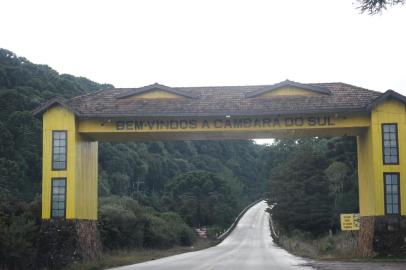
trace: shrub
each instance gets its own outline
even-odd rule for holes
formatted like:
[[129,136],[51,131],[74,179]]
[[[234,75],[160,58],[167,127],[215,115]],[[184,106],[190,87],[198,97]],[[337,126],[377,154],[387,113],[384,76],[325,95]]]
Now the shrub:
[[6,203],[0,200],[0,269],[27,269],[34,268],[36,249],[35,243],[37,239],[39,231],[38,221],[39,217],[34,210],[36,201],[35,201],[30,205],[18,200],[11,200]]
[[173,245],[177,244],[176,237],[170,227],[166,224],[164,220],[154,215],[149,214],[147,217],[147,220],[145,228],[145,234],[144,245],[147,247],[158,247],[160,248],[173,246]]
[[178,214],[171,212],[160,213],[149,207],[140,206],[137,202],[127,197],[110,196],[102,199],[100,204],[99,217],[99,228],[102,242],[104,247],[109,249],[142,247],[159,248],[170,247],[176,245],[191,245],[195,238],[194,232],[182,219]]
[[138,210],[136,205],[131,203],[131,199],[127,198],[110,197],[102,202],[99,211],[99,229],[103,246],[109,249],[119,248],[142,247],[144,238],[143,232],[144,230],[144,217],[137,215],[136,212]]
[[196,237],[196,235],[193,229],[188,226],[177,213],[171,212],[166,212],[162,214],[161,213],[161,217],[171,229],[171,233],[176,241],[177,244],[188,246],[192,245]]

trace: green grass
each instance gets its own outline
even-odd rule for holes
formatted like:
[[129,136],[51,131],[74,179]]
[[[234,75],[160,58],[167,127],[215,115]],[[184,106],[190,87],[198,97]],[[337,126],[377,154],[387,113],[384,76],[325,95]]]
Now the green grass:
[[73,264],[63,269],[68,270],[94,270],[103,269],[121,266],[143,262],[157,259],[173,255],[204,249],[212,246],[217,243],[214,241],[199,239],[193,246],[189,247],[182,246],[178,246],[167,249],[144,249],[124,250],[120,250],[105,252],[102,259],[95,261],[91,261],[81,262]]

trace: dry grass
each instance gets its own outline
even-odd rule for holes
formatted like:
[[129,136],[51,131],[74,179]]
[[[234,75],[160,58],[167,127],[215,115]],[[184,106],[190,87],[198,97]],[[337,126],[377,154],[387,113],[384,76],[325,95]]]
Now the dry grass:
[[356,235],[349,232],[340,232],[332,236],[327,236],[315,239],[311,239],[309,236],[302,233],[297,232],[289,236],[283,235],[279,237],[279,245],[294,254],[303,257],[318,259],[351,259],[355,258],[357,241],[356,240]]
[[95,261],[91,261],[76,263],[64,269],[67,270],[94,270],[103,269],[121,266],[143,262],[157,259],[165,257],[182,253],[194,251],[204,249],[214,245],[216,242],[211,241],[202,239],[197,241],[194,246],[190,247],[185,247],[179,246],[168,249],[143,249],[127,250],[123,250],[108,252],[104,253],[102,259]]

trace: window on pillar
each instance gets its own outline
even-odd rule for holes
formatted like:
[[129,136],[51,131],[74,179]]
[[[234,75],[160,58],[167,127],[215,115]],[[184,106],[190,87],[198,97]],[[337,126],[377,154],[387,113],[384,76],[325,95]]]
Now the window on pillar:
[[398,140],[398,133],[397,124],[382,124],[382,131],[383,153],[383,163],[386,164],[399,164]]
[[66,170],[67,166],[67,131],[53,131],[52,136],[52,169],[55,170]]
[[51,208],[51,218],[65,218],[66,200],[66,178],[53,178],[52,181],[52,187]]
[[384,180],[385,202],[385,213],[388,214],[400,214],[400,194],[399,192],[400,188],[400,184],[399,173],[384,173]]

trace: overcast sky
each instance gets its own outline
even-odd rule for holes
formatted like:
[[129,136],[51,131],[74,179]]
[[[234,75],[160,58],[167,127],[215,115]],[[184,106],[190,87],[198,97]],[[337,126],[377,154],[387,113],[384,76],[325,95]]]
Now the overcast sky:
[[379,91],[393,89],[406,95],[406,6],[397,6],[386,11],[382,15],[374,16],[358,13],[356,0],[329,0],[237,1],[150,0],[123,0],[35,1],[1,0],[0,23],[0,47],[8,49],[20,56],[24,56],[35,63],[46,64],[60,72],[86,77],[97,82],[110,83],[117,87],[138,87],[156,82],[171,86],[245,85],[256,84],[272,84],[287,79],[305,83],[310,82],[344,82]]

